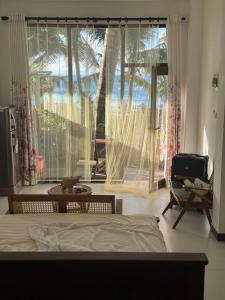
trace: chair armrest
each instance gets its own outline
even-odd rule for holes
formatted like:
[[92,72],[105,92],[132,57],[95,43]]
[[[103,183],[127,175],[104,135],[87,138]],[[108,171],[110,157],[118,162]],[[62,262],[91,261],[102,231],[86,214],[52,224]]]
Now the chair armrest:
[[200,187],[193,186],[183,185],[182,187],[187,190],[191,190],[190,191],[194,190],[199,191],[197,190],[201,191],[212,192],[213,191],[212,188],[208,188]]
[[202,197],[209,197],[206,195],[211,195],[212,193],[212,189],[208,188],[197,187],[193,187],[187,186],[189,187],[184,186],[185,190],[190,192],[192,193],[196,196],[201,198],[202,200]]
[[173,177],[177,179],[175,180],[186,180],[184,179],[194,180],[195,178],[196,177],[186,176],[176,175]]

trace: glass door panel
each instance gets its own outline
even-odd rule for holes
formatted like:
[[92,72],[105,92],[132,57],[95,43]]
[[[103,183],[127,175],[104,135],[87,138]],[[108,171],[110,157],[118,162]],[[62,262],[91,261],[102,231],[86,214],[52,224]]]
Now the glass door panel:
[[44,163],[39,174],[40,179],[49,179],[54,180],[60,176],[63,177],[68,175],[67,167],[66,163],[67,157],[66,141],[68,136],[68,122],[66,113],[68,96],[68,55],[66,50],[68,42],[66,28],[64,27],[49,26],[40,24],[40,25],[28,27],[28,48],[29,54],[30,82],[35,130],[36,136],[36,146],[38,158]]
[[153,161],[154,161],[152,174],[154,179],[152,184],[156,182],[159,182],[165,178],[165,165],[167,146],[167,87],[168,79],[167,72],[168,74],[168,69],[167,65],[161,64],[163,65],[153,68],[153,77],[154,79],[152,85],[152,96],[154,115],[154,122],[153,126],[154,134],[154,156]]

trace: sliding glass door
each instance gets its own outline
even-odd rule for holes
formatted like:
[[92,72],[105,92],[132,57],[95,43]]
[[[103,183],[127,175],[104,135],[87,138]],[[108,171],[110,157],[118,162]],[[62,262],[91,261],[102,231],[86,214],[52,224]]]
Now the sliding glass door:
[[168,71],[168,67],[167,63],[160,63],[152,68],[152,85],[151,89],[152,103],[151,109],[152,113],[152,123],[151,125],[153,138],[151,154],[152,154],[152,161],[154,162],[151,170],[149,170],[150,174],[150,186],[154,186],[155,184],[162,185],[165,183],[166,174],[165,173],[166,158],[167,152],[167,122],[168,112],[167,93]]
[[[127,26],[102,28],[92,26],[36,24],[28,27],[29,64],[30,68],[30,80],[38,157],[41,164],[37,164],[40,180],[56,180],[66,176],[81,175],[85,180],[110,178],[124,181],[137,180],[136,173],[143,173],[149,182],[162,175],[164,163],[167,108],[167,76],[158,72],[160,66],[167,64],[166,28],[153,26],[142,27],[138,26],[131,28]],[[141,147],[141,135],[145,141]],[[154,130],[154,137],[149,132]],[[128,159],[125,156],[126,150]]]

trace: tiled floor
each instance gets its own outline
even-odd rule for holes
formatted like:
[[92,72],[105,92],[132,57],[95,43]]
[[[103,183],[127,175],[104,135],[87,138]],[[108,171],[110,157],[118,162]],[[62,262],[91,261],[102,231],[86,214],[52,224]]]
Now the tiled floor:
[[[179,208],[175,208],[168,210],[164,217],[161,213],[168,202],[169,198],[169,191],[166,189],[161,189],[159,192],[154,194],[151,199],[146,199],[127,194],[117,194],[116,199],[123,199],[123,214],[131,214],[138,213],[151,214],[160,217],[160,228],[163,233],[168,250],[168,251],[183,252],[205,252],[209,260],[209,264],[206,268],[205,283],[205,300],[225,300],[225,243],[217,241],[210,231],[210,228],[205,216],[202,215],[195,211],[187,211],[175,230],[172,229],[172,226],[178,216]],[[41,184],[31,187],[24,187],[21,193],[47,193],[47,190],[56,184]],[[6,212],[8,208],[7,199],[6,197],[0,197],[0,212],[1,214]],[[95,194],[103,194],[103,184],[92,184],[93,192]]]

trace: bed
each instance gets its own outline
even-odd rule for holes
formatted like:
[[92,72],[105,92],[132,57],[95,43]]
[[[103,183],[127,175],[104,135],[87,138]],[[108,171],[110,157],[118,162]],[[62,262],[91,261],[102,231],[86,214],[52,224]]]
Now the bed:
[[[207,259],[204,253],[168,253],[156,218],[148,215],[133,215],[72,213],[45,213],[41,214],[10,214],[0,216],[0,289],[6,295],[4,299],[44,299],[48,297],[56,299],[152,299],[156,300],[167,299],[180,300],[184,299],[199,300],[204,298],[204,272]],[[89,232],[92,228],[91,236]]]
[[54,214],[27,214],[5,215],[0,216],[0,251],[87,251],[136,252],[165,252],[166,248],[162,234],[158,227],[157,218],[147,215],[134,215],[128,216],[116,214],[78,214],[56,213]]

